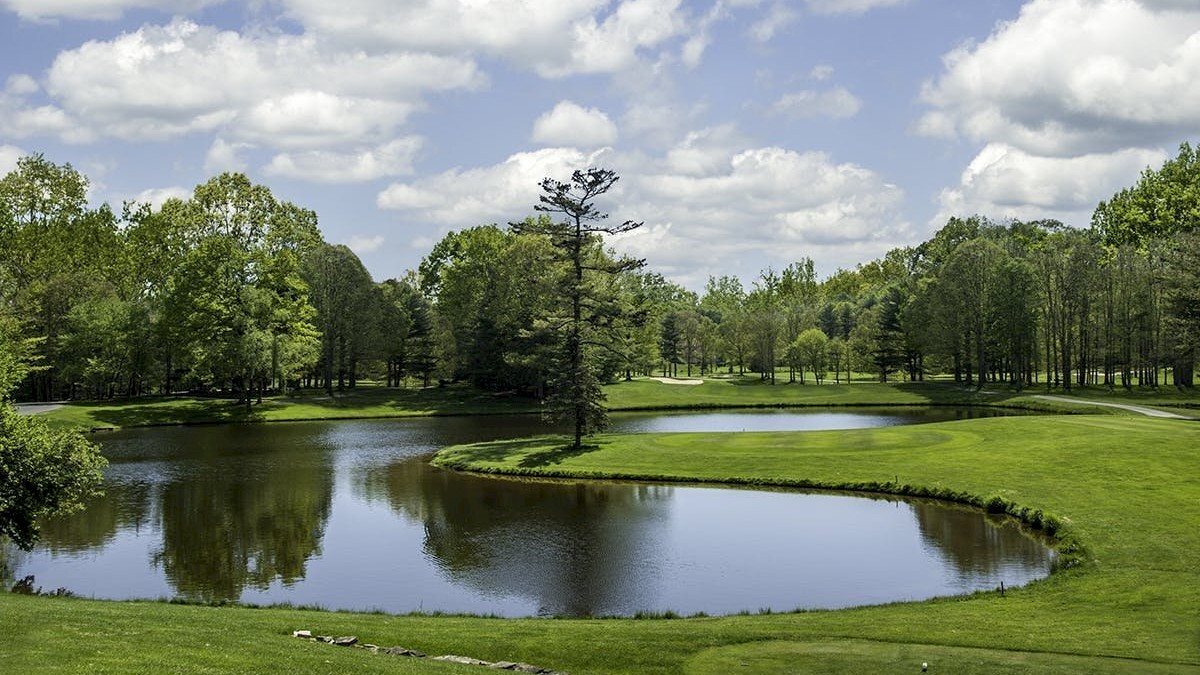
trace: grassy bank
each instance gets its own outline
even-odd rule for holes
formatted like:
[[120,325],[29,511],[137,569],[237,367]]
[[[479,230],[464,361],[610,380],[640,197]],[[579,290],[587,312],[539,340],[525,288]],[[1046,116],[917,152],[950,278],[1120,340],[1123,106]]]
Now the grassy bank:
[[43,415],[53,426],[89,429],[185,424],[232,423],[450,415],[471,415],[536,413],[539,408],[537,402],[524,398],[481,391],[467,386],[454,385],[445,387],[401,389],[367,386],[332,394],[310,391],[288,396],[269,396],[249,407],[226,398],[176,396],[70,403]]
[[[485,392],[462,385],[421,389],[390,389],[371,385],[329,395],[322,392],[306,392],[298,395],[268,397],[248,409],[232,400],[219,398],[167,397],[72,403],[43,415],[54,426],[88,429],[159,425],[448,415],[537,413],[541,408],[536,400],[505,394]],[[1060,412],[1113,413],[1111,409],[1091,408],[1036,399],[1042,388],[1020,394],[998,387],[980,392],[945,382],[916,383],[799,384],[765,384],[756,377],[708,380],[697,386],[665,384],[647,378],[605,386],[611,410],[657,410],[745,407],[814,406],[983,405]],[[1082,405],[1091,400],[1173,408],[1200,407],[1200,393],[1168,391],[1123,393],[1088,389],[1074,395]]]
[[567,476],[609,475],[847,486],[873,484],[921,486],[1009,501],[1060,518],[1066,534],[1087,546],[1083,563],[1022,589],[957,598],[838,611],[673,620],[508,620],[441,617],[403,617],[277,609],[217,608],[0,595],[0,662],[13,672],[225,672],[294,673],[391,672],[408,673],[489,672],[381,656],[295,640],[287,635],[297,627],[429,652],[524,661],[573,673],[785,673],[918,672],[922,661],[942,673],[1200,673],[1200,572],[1194,562],[1200,547],[1200,423],[1121,416],[995,418],[871,430],[750,434],[667,434],[605,437],[590,453],[561,453],[558,441],[544,439],[465,446],[446,450],[440,461],[477,470]]
[[[716,434],[665,434],[601,437],[595,449],[579,454],[563,451],[555,438],[466,446],[445,450],[436,461],[446,466],[488,472],[565,477],[611,477],[797,485],[972,496],[984,504],[994,499],[1040,511],[1063,524],[1062,536],[1087,546],[1081,565],[1009,596],[887,607],[841,613],[804,615],[801,624],[837,625],[842,616],[855,616],[864,623],[858,633],[832,632],[823,636],[990,649],[1054,652],[1200,664],[1200,571],[1193,562],[1200,540],[1200,429],[1195,422],[1119,417],[996,418],[905,427],[833,432]],[[726,656],[758,664],[765,671],[783,655],[796,656],[806,650],[829,653],[830,644],[805,640],[752,649],[734,648]],[[850,658],[847,673],[871,663],[872,655]],[[881,654],[901,653],[889,645]],[[967,651],[955,658],[976,658]]]

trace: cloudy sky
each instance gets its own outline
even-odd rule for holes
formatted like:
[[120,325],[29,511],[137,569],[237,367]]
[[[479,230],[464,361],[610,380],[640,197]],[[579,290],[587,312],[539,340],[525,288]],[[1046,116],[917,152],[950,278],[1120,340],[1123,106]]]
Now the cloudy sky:
[[644,220],[645,226],[614,244],[675,280],[698,289],[710,274],[735,273],[748,282],[762,269],[810,255],[823,275],[925,238],[951,215],[1058,219],[1084,227],[1095,204],[1200,135],[1200,0],[124,0],[0,0],[0,172],[30,151],[77,166],[91,178],[94,202],[161,201],[226,170],[243,171],[281,197],[318,211],[327,240],[351,245],[378,279],[403,274],[448,230],[524,218],[536,201],[538,180],[588,166],[612,167],[623,177],[605,206],[616,219]]

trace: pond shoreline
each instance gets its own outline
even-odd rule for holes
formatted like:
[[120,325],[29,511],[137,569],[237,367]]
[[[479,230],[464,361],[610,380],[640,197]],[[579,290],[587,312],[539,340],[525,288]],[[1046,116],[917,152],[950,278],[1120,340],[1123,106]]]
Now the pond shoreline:
[[[103,440],[110,466],[103,496],[88,506],[92,516],[47,523],[44,546],[13,570],[20,576],[34,575],[44,585],[111,599],[154,598],[162,594],[261,603],[293,601],[345,610],[380,608],[395,613],[419,607],[517,617],[535,614],[586,616],[665,612],[731,614],[747,609],[830,608],[939,597],[1022,584],[1049,574],[1055,555],[1011,521],[984,518],[976,511],[946,509],[947,501],[901,499],[902,495],[871,494],[709,481],[651,485],[618,480],[513,482],[453,476],[429,464],[436,450],[452,444],[560,433],[533,416],[480,418],[310,422],[280,427],[232,425],[125,430]],[[790,431],[917,425],[1017,412],[945,406],[929,408],[812,408],[800,410],[613,414],[614,429],[628,433],[689,433],[695,430],[740,434],[743,428]],[[271,560],[272,566],[203,563],[195,552],[232,550],[234,560]],[[89,558],[87,566],[57,557],[55,550]],[[719,593],[705,591],[720,577],[728,581]],[[386,573],[403,568],[411,584]],[[745,559],[746,550],[759,550],[765,557]]]
[[[885,498],[894,497],[957,505],[988,514],[1011,518],[1032,534],[1043,539],[1059,556],[1052,572],[1073,568],[1083,563],[1088,553],[1074,533],[1064,528],[1064,519],[1060,516],[1007,500],[999,495],[987,497],[943,487],[887,481],[833,482],[801,478],[795,479],[740,477],[713,478],[674,474],[650,474],[607,471],[580,471],[531,469],[515,467],[490,467],[458,460],[444,459],[440,450],[431,461],[434,466],[471,475],[517,479],[564,481],[611,481],[646,484],[725,487],[755,489],[764,488],[806,494],[825,494]],[[711,432],[715,435],[723,433],[761,434],[812,432]]]
[[[605,620],[461,618],[275,608],[203,607],[150,602],[39,598],[0,594],[0,625],[17,645],[46,645],[35,653],[0,649],[5,661],[22,672],[39,673],[55,668],[83,669],[85,664],[124,663],[131,652],[170,666],[198,663],[216,668],[228,657],[205,649],[208,642],[251,654],[257,671],[283,674],[321,668],[349,671],[367,666],[342,653],[314,656],[295,652],[287,635],[298,625],[336,634],[352,634],[376,644],[401,644],[430,653],[471,653],[487,659],[514,658],[572,672],[677,673],[710,653],[736,649],[743,659],[772,654],[779,648],[819,641],[839,653],[838,642],[856,638],[923,655],[941,671],[1027,672],[1026,655],[1035,655],[1043,668],[1117,674],[1136,672],[1186,673],[1200,666],[1200,644],[1195,641],[1194,607],[1200,606],[1199,580],[1186,553],[1200,547],[1195,476],[1200,431],[1194,423],[1129,416],[1073,416],[1050,419],[1035,416],[971,420],[932,427],[872,430],[873,450],[827,452],[820,447],[796,448],[782,432],[765,459],[734,447],[716,454],[692,447],[686,452],[711,476],[792,478],[799,462],[813,479],[888,479],[899,473],[901,483],[956,487],[975,495],[997,495],[1062,515],[1067,530],[1087,540],[1088,554],[1081,565],[1004,596],[994,593],[841,610],[668,620],[650,618]],[[670,460],[677,447],[660,443],[650,452],[573,458],[576,463],[598,460],[615,471],[636,461]],[[859,432],[814,432],[804,436],[810,441],[863,435]],[[615,663],[607,645],[628,645]],[[1129,437],[1139,438],[1139,449],[1129,447]],[[685,446],[695,437],[672,439]],[[786,458],[772,449],[788,447]]]

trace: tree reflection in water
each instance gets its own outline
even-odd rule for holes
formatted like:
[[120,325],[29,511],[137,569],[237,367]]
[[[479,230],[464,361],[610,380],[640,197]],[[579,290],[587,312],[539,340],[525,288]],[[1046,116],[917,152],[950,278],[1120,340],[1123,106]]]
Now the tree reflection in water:
[[1019,528],[1014,520],[1008,517],[989,515],[982,517],[978,510],[925,501],[912,501],[911,505],[919,527],[922,539],[927,545],[941,552],[963,580],[994,579],[998,584],[1007,570],[1044,565],[1054,555],[1046,546],[1032,537],[1012,536],[1013,529]]
[[120,531],[142,529],[149,524],[152,508],[152,487],[150,483],[141,481],[129,482],[115,482],[110,480],[105,483],[103,495],[94,496],[86,502],[84,510],[67,516],[51,518],[42,524],[41,546],[47,548],[53,553],[80,553],[103,547],[115,538]]
[[276,470],[260,476],[237,474],[229,476],[206,475],[167,484],[161,493],[162,547],[154,562],[162,565],[167,577],[180,596],[209,601],[237,599],[245,587],[265,588],[278,578],[287,586],[304,577],[306,560],[319,553],[320,543],[329,514],[332,491],[331,472],[305,466],[277,465]]
[[218,459],[165,484],[161,491],[162,548],[155,558],[180,596],[208,601],[236,600],[247,586],[264,589],[277,579],[287,586],[303,578],[306,562],[320,551],[320,544],[329,516],[333,490],[333,468],[327,458],[317,459],[310,453],[290,454],[286,444],[273,443],[270,451],[256,453],[251,459],[231,465]]
[[454,582],[466,584],[489,596],[519,596],[533,601],[542,615],[588,616],[615,613],[652,600],[656,595],[654,570],[660,559],[655,534],[661,521],[669,517],[669,502],[675,489],[670,486],[589,482],[520,481],[464,475],[438,469],[419,459],[401,461],[361,475],[366,494],[376,499],[383,498],[401,515],[424,526],[424,553]]
[[930,503],[890,501],[883,513],[861,498],[835,502],[782,493],[589,481],[549,483],[463,475],[430,467],[427,454],[448,443],[542,433],[535,419],[433,418],[410,420],[166,428],[120,432],[102,437],[110,463],[103,497],[94,500],[84,512],[45,524],[43,543],[28,555],[0,549],[0,578],[35,576],[40,584],[105,598],[149,598],[176,595],[203,601],[302,602],[342,609],[434,610],[566,615],[628,614],[641,609],[722,612],[759,608],[831,607],[953,594],[1044,576],[1052,556],[1035,541],[989,525],[981,514]]

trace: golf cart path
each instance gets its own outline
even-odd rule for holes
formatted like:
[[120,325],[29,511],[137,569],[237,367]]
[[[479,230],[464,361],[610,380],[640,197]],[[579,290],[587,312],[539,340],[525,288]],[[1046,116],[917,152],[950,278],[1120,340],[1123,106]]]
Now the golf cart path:
[[1138,405],[1106,402],[1101,402],[1050,395],[1036,395],[1033,397],[1046,400],[1084,405],[1090,405],[1117,408],[1157,418],[1178,419],[1195,419],[1188,416]]

